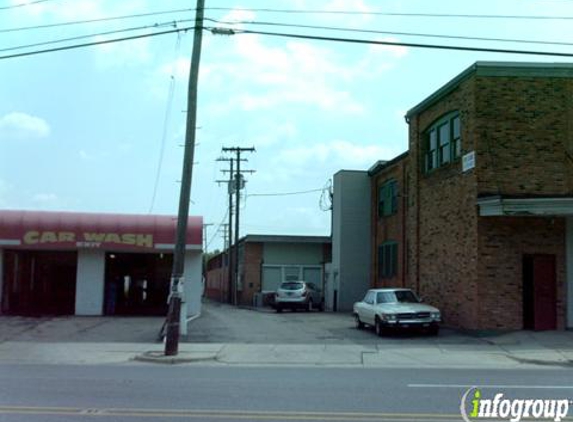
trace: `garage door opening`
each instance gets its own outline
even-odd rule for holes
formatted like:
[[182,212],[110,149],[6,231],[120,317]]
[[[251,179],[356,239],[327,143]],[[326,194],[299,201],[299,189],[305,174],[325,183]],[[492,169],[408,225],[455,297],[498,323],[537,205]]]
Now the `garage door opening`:
[[105,277],[104,315],[166,315],[168,307],[167,303],[173,259],[171,254],[129,253],[107,253],[105,266],[106,270]]
[[19,251],[5,250],[4,255],[4,260],[2,306],[2,312],[9,315],[34,316],[57,315],[72,315],[75,311],[76,276],[77,270],[77,252],[27,251]]

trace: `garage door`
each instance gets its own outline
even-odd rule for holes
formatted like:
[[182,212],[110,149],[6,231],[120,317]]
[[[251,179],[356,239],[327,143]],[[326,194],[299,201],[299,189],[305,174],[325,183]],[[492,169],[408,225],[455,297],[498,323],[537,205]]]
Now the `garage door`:
[[311,282],[312,283],[319,288],[322,289],[322,283],[321,276],[322,272],[321,268],[311,268],[305,267],[307,268],[303,268],[303,280],[307,282]]
[[278,287],[282,280],[282,267],[278,266],[274,267],[268,266],[263,266],[262,279],[262,292],[271,291],[276,291]]

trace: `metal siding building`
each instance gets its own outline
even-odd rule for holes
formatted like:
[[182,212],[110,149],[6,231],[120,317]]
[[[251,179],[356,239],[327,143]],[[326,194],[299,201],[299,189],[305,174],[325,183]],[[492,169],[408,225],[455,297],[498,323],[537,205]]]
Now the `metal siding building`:
[[342,311],[351,311],[354,303],[363,298],[366,291],[370,286],[371,256],[370,234],[371,230],[371,210],[370,206],[371,188],[371,182],[367,171],[347,171],[343,170],[334,175],[334,186],[332,220],[332,230],[333,248],[331,272],[326,301],[327,309]]

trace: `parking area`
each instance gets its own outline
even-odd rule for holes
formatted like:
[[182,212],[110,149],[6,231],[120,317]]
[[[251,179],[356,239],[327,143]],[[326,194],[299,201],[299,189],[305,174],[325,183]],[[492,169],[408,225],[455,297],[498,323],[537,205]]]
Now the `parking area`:
[[234,343],[257,344],[357,344],[361,345],[388,342],[412,343],[417,344],[431,342],[477,344],[482,342],[479,338],[463,335],[452,330],[443,329],[438,338],[418,333],[404,333],[379,337],[370,329],[359,330],[355,328],[354,321],[350,314],[343,313],[292,311],[277,313],[268,308],[258,309],[244,309],[214,302],[203,303],[203,315],[189,325],[189,334],[184,341],[194,343]]
[[[284,345],[317,347],[330,345],[374,347],[378,349],[396,348],[413,349],[428,347],[443,351],[451,349],[475,350],[480,347],[494,346],[504,350],[517,347],[524,350],[573,349],[573,331],[547,331],[539,332],[527,331],[476,333],[466,333],[444,327],[436,337],[419,334],[406,334],[377,337],[372,329],[359,330],[355,328],[351,314],[322,312],[286,311],[279,314],[270,309],[244,309],[209,301],[203,304],[202,315],[188,324],[188,336],[181,338],[181,342],[191,345],[209,344],[246,345],[265,345],[269,346]],[[118,343],[143,344],[156,343],[164,318],[160,317],[55,317],[31,318],[0,316],[0,343],[15,342],[60,343]]]
[[[381,338],[376,336],[371,329],[357,330],[350,314],[325,312],[285,311],[279,314],[268,308],[258,309],[245,309],[208,301],[203,304],[201,316],[188,324],[188,335],[181,338],[182,343],[268,344],[316,345],[321,344],[364,345],[385,342],[419,342],[453,341],[470,343],[475,342],[475,338],[464,336],[450,330],[443,330],[439,338],[417,335],[390,336]],[[159,332],[164,321],[164,317],[107,317],[103,316],[85,317],[74,316],[33,318],[2,316],[0,320],[0,342],[14,341],[23,342],[69,342],[80,343],[97,342],[120,343],[153,343],[157,341]]]

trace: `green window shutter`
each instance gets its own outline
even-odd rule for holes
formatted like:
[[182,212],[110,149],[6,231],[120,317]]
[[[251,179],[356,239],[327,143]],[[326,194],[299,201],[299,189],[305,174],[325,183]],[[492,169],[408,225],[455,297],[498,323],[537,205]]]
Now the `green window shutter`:
[[391,245],[386,244],[385,247],[385,254],[384,252],[385,258],[384,256],[385,262],[385,277],[387,278],[391,276],[391,267],[392,263],[391,254],[391,248],[388,247]]
[[378,248],[378,274],[379,278],[383,278],[384,276],[384,248],[381,244]]
[[397,183],[395,180],[391,185],[392,189],[391,190],[391,213],[393,214],[397,212]]
[[390,278],[396,276],[398,272],[398,242],[393,241],[389,241],[382,244],[378,247],[378,274],[379,278]]
[[453,118],[451,123],[452,129],[452,155],[453,159],[457,158],[461,156],[461,131],[460,116],[458,115]]
[[385,192],[384,186],[379,187],[378,196],[378,217],[382,217],[384,214]]
[[397,255],[397,243],[393,243],[391,246],[392,254],[392,276],[395,276],[397,273],[398,256]]

